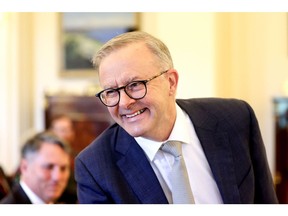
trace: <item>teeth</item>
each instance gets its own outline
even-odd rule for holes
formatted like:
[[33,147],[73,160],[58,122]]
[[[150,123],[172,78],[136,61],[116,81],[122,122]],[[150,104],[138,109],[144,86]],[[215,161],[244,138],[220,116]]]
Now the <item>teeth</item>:
[[135,113],[130,115],[126,115],[127,118],[130,118],[138,115],[144,112],[144,108],[143,110],[140,110]]

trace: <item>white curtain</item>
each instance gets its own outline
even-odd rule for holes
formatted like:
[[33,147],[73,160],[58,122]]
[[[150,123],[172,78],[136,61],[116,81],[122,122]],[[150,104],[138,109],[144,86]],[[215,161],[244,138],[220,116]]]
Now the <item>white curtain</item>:
[[32,61],[33,51],[32,30],[33,26],[32,19],[33,13],[0,13],[0,98],[0,164],[7,174],[12,174],[19,164],[20,148],[27,136],[28,132],[33,125],[33,70]]

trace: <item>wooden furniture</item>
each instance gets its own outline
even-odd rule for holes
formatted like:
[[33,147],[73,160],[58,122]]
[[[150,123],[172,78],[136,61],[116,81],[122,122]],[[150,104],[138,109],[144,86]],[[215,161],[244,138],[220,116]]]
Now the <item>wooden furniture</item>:
[[0,200],[6,196],[10,191],[11,190],[10,185],[9,178],[4,172],[4,171],[0,165]]
[[288,98],[274,98],[274,109],[275,127],[275,131],[276,153],[276,170],[275,183],[277,196],[279,200],[279,203],[284,204],[288,204]]
[[48,129],[49,128],[51,119],[56,115],[65,114],[69,116],[73,120],[76,136],[75,142],[71,143],[71,145],[75,155],[77,154],[94,140],[101,133],[109,126],[114,122],[111,117],[106,107],[94,96],[84,96],[55,95],[51,96],[45,96],[46,101],[45,116],[45,128]]

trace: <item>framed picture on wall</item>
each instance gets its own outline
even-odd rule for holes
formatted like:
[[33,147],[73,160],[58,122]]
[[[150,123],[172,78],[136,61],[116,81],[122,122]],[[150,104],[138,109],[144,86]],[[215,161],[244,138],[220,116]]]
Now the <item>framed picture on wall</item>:
[[139,13],[129,12],[66,12],[60,13],[61,39],[61,56],[62,54],[60,77],[80,77],[95,76],[95,72],[91,61],[93,56],[102,45],[110,39],[119,34],[130,31],[138,30],[139,18]]

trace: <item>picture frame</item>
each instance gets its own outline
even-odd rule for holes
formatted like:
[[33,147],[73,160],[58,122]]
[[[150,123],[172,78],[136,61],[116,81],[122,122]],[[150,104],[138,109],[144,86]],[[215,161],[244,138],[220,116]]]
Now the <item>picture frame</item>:
[[137,30],[139,29],[139,13],[135,12],[64,12],[60,13],[61,45],[60,44],[61,52],[61,62],[60,77],[87,77],[96,76],[96,71],[93,70],[92,58],[99,48],[107,41],[115,36],[125,32]]

